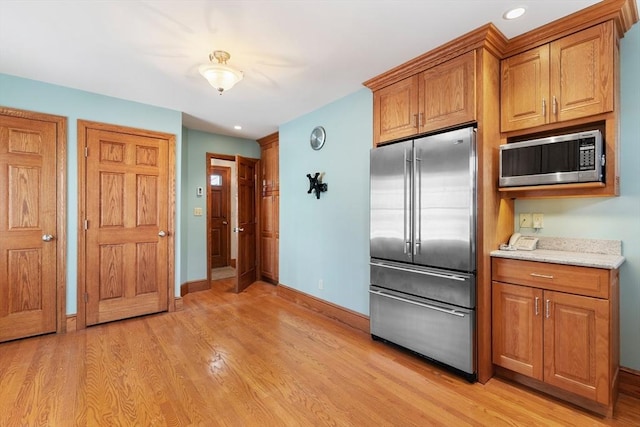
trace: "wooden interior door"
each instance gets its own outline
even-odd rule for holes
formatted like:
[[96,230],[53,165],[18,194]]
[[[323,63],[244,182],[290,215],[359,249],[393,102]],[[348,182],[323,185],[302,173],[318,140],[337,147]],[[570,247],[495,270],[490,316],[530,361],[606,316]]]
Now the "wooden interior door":
[[85,296],[84,294],[86,325],[89,325],[168,310],[168,267],[173,261],[168,255],[168,229],[169,183],[168,168],[169,146],[167,140],[130,129],[106,125],[88,124],[84,130],[86,144],[84,169],[86,178],[81,185],[86,205],[85,237],[84,258]]
[[[57,319],[63,317],[58,311],[59,300],[64,311],[64,295],[57,295],[58,280],[65,275],[59,273],[58,256],[65,257],[58,253],[58,239],[65,240],[58,227],[58,198],[64,199],[64,188],[57,188],[57,172],[59,165],[64,171],[64,164],[58,165],[60,148],[64,156],[64,142],[59,135],[59,127],[67,125],[64,118],[0,108],[0,342],[30,336],[53,332],[59,329]],[[64,293],[64,286],[59,290]]]
[[256,281],[257,275],[256,268],[256,161],[236,155],[237,175],[238,205],[238,225],[237,229],[238,241],[238,256],[236,274],[237,278],[235,292],[239,293]]
[[210,165],[208,175],[209,197],[208,204],[209,226],[209,240],[210,268],[218,268],[228,266],[230,260],[229,256],[230,250],[229,222],[230,218],[230,168],[226,167]]

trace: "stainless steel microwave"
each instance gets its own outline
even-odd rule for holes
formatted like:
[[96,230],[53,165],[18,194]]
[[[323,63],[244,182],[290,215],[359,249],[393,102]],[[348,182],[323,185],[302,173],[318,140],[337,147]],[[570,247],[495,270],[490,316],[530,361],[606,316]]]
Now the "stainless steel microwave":
[[599,130],[588,131],[517,142],[500,146],[500,174],[499,183],[500,187],[523,186],[569,183],[604,182],[605,156],[603,150],[602,134]]

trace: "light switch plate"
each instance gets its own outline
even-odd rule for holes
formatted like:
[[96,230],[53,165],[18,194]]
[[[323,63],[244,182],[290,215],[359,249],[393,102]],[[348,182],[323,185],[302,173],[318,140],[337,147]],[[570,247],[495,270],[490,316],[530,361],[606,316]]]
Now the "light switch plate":
[[194,216],[201,216],[203,215],[203,211],[202,208],[198,207],[194,208]]
[[532,226],[532,214],[530,213],[520,213],[519,216],[519,227],[522,228],[531,228]]

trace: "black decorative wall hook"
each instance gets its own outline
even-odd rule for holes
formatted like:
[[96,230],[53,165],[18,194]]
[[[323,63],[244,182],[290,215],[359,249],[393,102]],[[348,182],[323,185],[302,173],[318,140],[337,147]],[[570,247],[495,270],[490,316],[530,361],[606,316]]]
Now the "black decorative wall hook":
[[316,198],[320,200],[320,192],[327,192],[327,184],[322,182],[322,175],[317,171],[312,178],[311,174],[307,174],[307,178],[309,179],[310,186],[307,193],[309,194],[313,191],[315,191]]

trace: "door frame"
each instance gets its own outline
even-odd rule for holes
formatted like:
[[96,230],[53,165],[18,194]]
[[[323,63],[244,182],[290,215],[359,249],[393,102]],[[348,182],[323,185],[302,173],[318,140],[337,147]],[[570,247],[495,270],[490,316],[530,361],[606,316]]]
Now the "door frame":
[[[215,159],[233,161],[236,165],[236,175],[237,177],[238,169],[237,160],[235,155],[230,155],[207,152],[205,170],[208,175],[208,172],[211,159]],[[260,172],[260,159],[246,157],[253,161],[256,166],[255,173],[254,200],[255,200],[256,212],[259,212],[260,206],[260,192],[258,188],[258,179]],[[206,242],[207,250],[207,283],[211,284],[211,271],[210,248],[210,228],[209,213],[207,210],[207,220],[206,224],[207,244]],[[259,256],[260,252],[259,245],[259,235],[258,231],[260,226],[260,215],[256,213],[256,235],[254,241],[254,246],[256,261],[256,271],[259,272],[260,265]],[[209,205],[209,193],[207,190],[207,198],[206,202],[208,208]],[[233,232],[231,229],[230,238],[233,238]],[[257,273],[257,280],[260,277]],[[237,270],[237,262],[235,267]]]
[[53,123],[56,125],[56,190],[57,194],[56,201],[56,257],[57,261],[56,270],[56,333],[64,333],[67,329],[66,304],[66,270],[67,240],[66,229],[67,217],[66,213],[67,197],[67,169],[66,165],[67,153],[67,117],[5,107],[0,107],[0,114],[10,116]]
[[[210,212],[211,206],[210,189],[209,172],[213,166],[211,164],[211,160],[215,159],[235,162],[235,156],[230,156],[206,152],[206,165],[205,170],[207,175],[206,178],[206,205],[207,209],[206,214],[206,234],[207,238],[206,242],[207,270],[207,282],[211,282],[211,225]],[[231,252],[231,228],[232,222],[230,218],[228,220],[229,225],[228,230],[229,234],[227,240],[227,261],[230,262]],[[231,216],[232,209],[231,208],[231,173],[229,173],[228,209],[229,217]],[[229,168],[226,166],[216,166],[214,167]]]
[[87,209],[86,202],[86,164],[85,149],[87,142],[87,133],[89,129],[132,134],[166,140],[168,145],[168,156],[167,233],[166,239],[168,239],[167,256],[168,260],[167,271],[167,312],[173,312],[176,308],[175,301],[176,297],[175,286],[175,232],[176,228],[175,217],[176,193],[176,155],[175,151],[176,141],[176,136],[172,134],[136,128],[78,119],[77,123],[78,157],[78,217],[77,226],[78,230],[77,297],[76,329],[86,329],[86,302],[85,298],[86,292],[86,237],[84,231],[84,221]]

